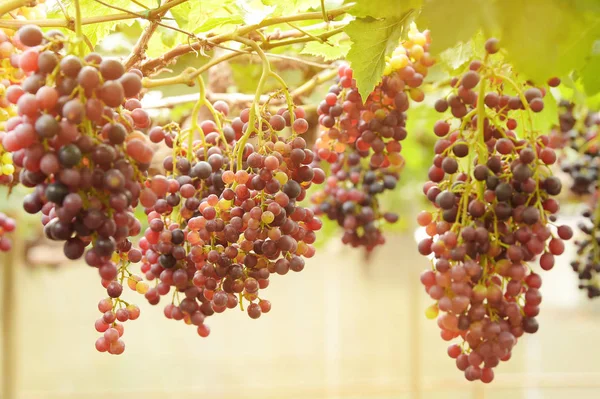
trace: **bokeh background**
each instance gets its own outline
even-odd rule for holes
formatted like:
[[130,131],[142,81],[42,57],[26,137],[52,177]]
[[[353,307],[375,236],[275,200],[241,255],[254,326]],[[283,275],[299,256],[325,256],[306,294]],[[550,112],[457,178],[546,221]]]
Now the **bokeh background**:
[[[415,243],[416,232],[411,228],[389,235],[388,243],[366,259],[361,251],[344,248],[335,238],[323,245],[301,273],[275,277],[266,292],[273,305],[272,311],[255,321],[238,311],[229,311],[210,319],[211,335],[205,339],[198,337],[194,328],[164,318],[161,307],[152,307],[134,293],[127,293],[141,307],[142,317],[125,325],[126,352],[119,357],[102,354],[93,349],[97,335],[93,325],[98,315],[96,304],[104,294],[96,273],[83,263],[60,263],[59,267],[32,267],[33,264],[58,263],[57,253],[44,248],[30,251],[28,259],[14,259],[14,293],[9,305],[14,312],[15,323],[2,329],[13,331],[16,342],[11,370],[16,376],[16,390],[18,399],[175,398],[376,398],[447,399],[462,398],[561,399],[570,397],[596,399],[600,393],[600,313],[598,304],[587,300],[577,288],[577,278],[568,265],[573,250],[570,246],[552,272],[544,272],[543,301],[539,332],[521,339],[513,352],[513,358],[496,369],[496,380],[490,385],[466,382],[446,353],[447,343],[441,340],[436,323],[425,318],[423,311],[430,303],[418,280],[419,273],[428,266],[428,261],[417,253]],[[11,266],[5,256],[1,261],[4,272]]]
[[[520,339],[511,360],[495,369],[496,377],[492,384],[468,383],[445,352],[448,344],[440,338],[436,322],[425,319],[424,310],[431,303],[418,281],[420,272],[430,266],[428,260],[417,253],[414,217],[425,203],[420,190],[431,161],[434,136],[430,129],[438,116],[431,106],[440,93],[429,94],[424,103],[409,110],[408,123],[409,138],[402,143],[406,164],[399,189],[387,197],[387,207],[401,214],[400,222],[387,234],[388,242],[366,258],[363,252],[342,246],[331,224],[327,224],[315,258],[309,259],[303,272],[274,277],[264,296],[274,304],[271,312],[254,321],[241,311],[228,311],[210,319],[211,335],[201,339],[192,327],[164,318],[161,305],[152,308],[142,296],[126,290],[126,298],[142,307],[140,319],[125,323],[126,352],[118,357],[99,353],[94,348],[98,301],[106,295],[96,272],[81,262],[65,261],[58,246],[38,245],[40,234],[39,218],[25,218],[20,214],[22,191],[6,200],[6,192],[0,192],[0,209],[17,217],[20,231],[14,235],[15,249],[11,254],[0,256],[0,339],[9,338],[10,346],[0,347],[1,373],[14,383],[16,399],[180,399],[209,397],[223,399],[506,399],[600,399],[600,302],[589,301],[577,288],[577,277],[568,264],[574,252],[571,242],[551,272],[544,272],[543,298],[539,333]],[[256,58],[242,57],[212,69],[204,76],[214,100],[232,93],[243,93],[235,113],[254,90],[262,69]],[[177,121],[186,124],[197,90],[179,85],[148,93],[143,102],[156,122]],[[141,23],[119,24],[96,50],[112,56],[125,57],[142,33]],[[321,70],[275,58],[276,68],[291,87],[298,87]],[[322,100],[329,84],[323,84],[303,99],[316,126],[315,104]],[[200,66],[209,59],[192,54],[182,57],[169,73],[176,74],[188,66]],[[166,30],[151,48],[158,55],[181,39]],[[576,227],[578,211],[564,207],[564,220]],[[430,80],[441,80],[440,70],[431,68]],[[545,105],[549,115],[557,108],[549,100]],[[315,137],[315,129],[305,136]]]

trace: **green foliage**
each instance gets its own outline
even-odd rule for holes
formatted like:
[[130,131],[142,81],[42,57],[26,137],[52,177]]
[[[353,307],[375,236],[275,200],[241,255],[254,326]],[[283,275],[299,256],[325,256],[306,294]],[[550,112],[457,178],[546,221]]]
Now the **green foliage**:
[[567,6],[563,2],[543,0],[530,0],[526,2],[518,0],[507,0],[499,10],[502,35],[502,45],[508,52],[508,57],[517,69],[525,74],[536,82],[543,83],[552,76],[561,76],[585,65],[586,57],[590,54],[593,42],[600,32],[600,15],[596,15],[580,12]]
[[322,57],[326,61],[336,60],[345,57],[350,49],[350,44],[346,42],[340,42],[341,35],[337,35],[330,38],[324,43],[313,41],[306,44],[300,54],[308,54]]
[[364,99],[381,80],[385,64],[385,58],[398,45],[398,41],[406,30],[407,26],[412,22],[415,11],[421,4],[421,0],[409,0],[400,2],[396,0],[358,0],[356,4],[351,8],[350,13],[358,18],[353,21],[346,27],[345,31],[351,39],[353,43],[347,55],[347,59],[353,68],[359,91]]
[[[321,10],[321,0],[289,0],[285,1],[279,0],[262,0],[262,4],[275,7],[275,10],[272,15],[275,16],[288,15],[301,12],[306,12],[310,10]],[[343,0],[325,0],[324,4],[326,9],[336,8],[341,6],[343,4]]]
[[542,134],[546,134],[550,131],[552,127],[558,125],[558,118],[559,114],[558,107],[556,99],[551,91],[548,91],[544,99],[544,111],[537,113],[532,113],[533,124],[535,130]]
[[436,54],[454,46],[460,42],[466,43],[478,32],[481,27],[489,28],[490,16],[494,14],[491,1],[471,0],[455,0],[451,1],[443,0],[425,0],[423,6],[420,16],[417,20],[417,25],[422,29],[428,29],[431,31],[432,41],[430,48],[431,52]]
[[264,19],[273,14],[277,7],[270,5],[265,4],[260,0],[248,0],[246,1],[241,1],[236,3],[236,8],[241,12],[244,23],[250,25],[257,24],[263,21]]
[[[432,38],[431,51],[436,54],[452,47],[451,53],[442,53],[441,61],[448,64],[449,68],[456,68],[465,54],[456,54],[454,50],[469,51],[468,47],[456,47],[459,42],[466,46],[470,39],[479,32],[484,32],[486,37],[497,36],[501,41],[501,45],[507,54],[507,59],[514,65],[516,70],[537,83],[543,83],[552,76],[565,76],[573,70],[581,70],[584,75],[586,89],[590,95],[600,91],[600,76],[591,71],[597,70],[598,62],[595,57],[590,59],[594,41],[600,37],[600,8],[597,2],[589,0],[562,1],[558,0],[508,0],[498,1],[460,0],[449,1],[443,0],[425,0],[420,17],[417,21],[420,28],[430,29]],[[587,66],[588,59],[591,65]]]
[[351,39],[353,43],[347,55],[347,59],[351,64],[360,94],[365,100],[368,95],[381,80],[385,66],[385,56],[391,52],[398,44],[400,38],[409,21],[408,14],[401,16],[382,19],[360,18],[353,21],[346,27],[345,31]]
[[451,72],[455,71],[463,67],[474,58],[482,58],[485,52],[484,47],[485,40],[482,34],[475,34],[468,42],[461,42],[452,47],[445,50],[439,55],[440,65],[441,65]]
[[[170,11],[179,28],[186,30],[193,29],[199,25],[203,20],[205,15],[209,15],[214,12],[214,8],[212,8],[213,2],[208,2],[204,1],[193,4],[189,1],[173,7]],[[227,5],[227,0],[220,2],[224,5]]]
[[357,0],[355,6],[348,12],[357,17],[389,18],[398,17],[402,17],[408,10],[415,9],[421,8],[422,0]]
[[600,92],[600,79],[598,79],[598,74],[600,70],[600,54],[594,54],[589,60],[585,67],[580,71],[581,75],[581,82],[584,88],[585,92],[589,95],[593,95]]
[[[114,31],[117,25],[113,22],[106,22],[102,23],[88,24],[82,26],[82,32],[89,40],[94,47],[110,33]],[[122,12],[118,10],[92,0],[79,0],[82,17],[91,16],[105,16]],[[110,0],[105,3],[112,6],[137,12],[141,14],[144,10],[139,8],[138,6],[132,7],[133,3],[129,0]],[[64,2],[70,15],[75,16],[75,7],[72,1],[68,2]],[[144,0],[139,2],[151,8],[155,3],[151,0]],[[130,25],[135,24],[135,19],[128,19],[121,22]]]

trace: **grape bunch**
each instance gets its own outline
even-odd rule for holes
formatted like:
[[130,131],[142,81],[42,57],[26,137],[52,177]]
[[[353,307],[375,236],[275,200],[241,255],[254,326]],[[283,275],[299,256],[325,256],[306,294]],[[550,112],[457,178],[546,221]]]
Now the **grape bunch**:
[[17,40],[13,40],[4,30],[0,29],[0,184],[5,185],[13,182],[13,174],[15,170],[12,159],[12,155],[4,149],[1,143],[5,134],[3,131],[6,121],[17,114],[15,105],[10,103],[6,96],[8,88],[13,84],[17,84],[23,79],[24,75],[23,71],[18,68],[18,53],[23,47]]
[[536,319],[542,299],[539,289],[542,283],[540,275],[533,272],[528,264],[538,259],[542,270],[552,270],[556,256],[564,252],[564,240],[570,239],[573,233],[567,225],[551,228],[560,206],[554,197],[561,192],[561,181],[552,175],[550,167],[557,160],[547,135],[539,134],[531,124],[531,113],[543,111],[545,90],[513,79],[510,66],[494,55],[498,50],[498,41],[490,38],[485,45],[487,54],[483,60],[473,60],[466,71],[451,81],[452,92],[435,103],[435,109],[442,114],[449,109],[452,115],[435,122],[434,132],[438,139],[434,147],[435,155],[423,192],[436,210],[420,212],[417,220],[429,236],[418,243],[419,253],[432,259],[432,269],[422,273],[421,280],[427,293],[435,302],[425,311],[428,318],[436,318],[443,339],[449,341],[459,337],[461,343],[449,346],[448,353],[469,381],[479,380],[488,384],[494,377],[493,369],[502,361],[508,361],[519,337],[526,333],[535,333],[539,327]]
[[[269,114],[264,106],[260,112],[245,108],[238,117],[228,120],[229,106],[221,101],[209,106],[215,118],[197,124],[194,115],[192,128],[181,132],[177,126],[154,127],[148,135],[156,142],[163,140],[173,151],[173,155],[165,158],[163,164],[166,174],[153,176],[140,194],[140,201],[146,210],[149,226],[140,242],[143,255],[142,271],[147,280],[158,280],[156,285],[144,294],[150,304],[158,304],[161,296],[172,293],[164,311],[165,316],[195,326],[199,335],[206,338],[210,332],[205,317],[241,306],[253,320],[270,311],[272,304],[259,293],[268,286],[270,275],[301,271],[305,264],[304,259],[314,256],[315,231],[321,229],[321,222],[311,210],[299,205],[312,183],[321,184],[326,176],[321,169],[311,166],[315,156],[300,135],[309,129],[302,108],[281,109],[275,114]],[[283,130],[291,128],[292,136],[285,139]],[[200,133],[201,139],[194,139],[195,132]],[[255,140],[254,145],[247,141],[251,138]]]
[[14,231],[16,227],[16,223],[15,220],[0,212],[0,252],[5,252],[10,251],[12,247],[12,243],[9,237],[7,237],[7,233],[10,233]]
[[323,189],[312,196],[316,214],[325,215],[345,230],[341,242],[357,247],[363,247],[370,251],[385,242],[381,227],[384,222],[395,223],[399,215],[381,209],[379,195],[396,187],[404,161],[400,153],[402,148],[401,141],[406,138],[406,113],[410,100],[421,102],[425,97],[420,87],[429,67],[435,62],[428,52],[429,37],[427,32],[422,33],[413,28],[409,34],[409,40],[402,42],[387,62],[383,80],[368,97],[364,103],[357,89],[352,69],[345,65],[339,67],[337,84],[331,87],[325,99],[318,107],[319,121],[324,130],[315,145],[318,158],[330,164],[331,172]]
[[[11,153],[5,151],[0,143],[0,185],[1,184],[7,184],[12,182],[13,174],[15,172],[15,168],[13,162]],[[2,138],[0,133],[0,142]]]
[[560,106],[559,124],[554,130],[556,147],[563,149],[563,155],[560,159],[561,169],[571,177],[571,192],[578,196],[589,196],[588,205],[582,213],[584,220],[577,225],[581,233],[575,242],[577,249],[577,257],[571,263],[573,270],[577,273],[580,280],[579,288],[586,291],[590,299],[600,296],[600,280],[598,275],[600,271],[600,213],[598,198],[600,159],[599,139],[598,132],[600,124],[600,114],[581,109],[573,104],[562,100]]
[[575,105],[562,100],[560,104],[559,125],[554,130],[554,147],[563,149],[564,155],[560,160],[561,169],[571,177],[572,184],[570,188],[571,192],[578,196],[596,193],[598,186],[600,159],[600,153],[598,137],[598,132],[600,124],[600,114],[583,110],[575,109]]
[[571,261],[571,266],[580,279],[579,288],[586,291],[589,299],[600,297],[600,212],[598,209],[598,194],[596,193],[593,201],[594,207],[585,210],[582,214],[584,220],[577,225],[582,234],[582,237],[577,237],[575,244],[577,248],[577,258]]
[[[14,164],[20,168],[19,179],[20,183],[35,190],[24,198],[23,207],[30,214],[41,212],[45,235],[50,239],[64,242],[64,255],[70,259],[78,259],[85,255],[85,262],[98,269],[104,287],[116,306],[121,306],[120,298],[124,279],[129,276],[128,263],[141,260],[141,252],[132,249],[132,243],[127,239],[140,233],[141,225],[133,214],[153,155],[148,138],[141,130],[150,126],[150,120],[137,98],[142,86],[140,71],[126,72],[119,61],[104,58],[93,52],[82,58],[65,51],[72,46],[60,32],[52,31],[45,34],[35,25],[25,25],[17,33],[18,41],[28,48],[15,59],[25,78],[18,84],[10,85],[6,91],[6,99],[16,106],[17,115],[6,121],[2,142],[3,149],[11,153]],[[109,340],[112,346],[107,351],[117,354],[121,352],[118,341]]]

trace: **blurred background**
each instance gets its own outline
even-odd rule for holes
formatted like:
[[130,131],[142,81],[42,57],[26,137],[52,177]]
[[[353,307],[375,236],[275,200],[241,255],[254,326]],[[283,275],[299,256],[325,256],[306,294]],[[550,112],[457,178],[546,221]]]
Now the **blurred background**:
[[[46,241],[38,245],[42,234],[38,217],[21,216],[23,190],[7,199],[6,192],[0,190],[0,210],[17,217],[19,232],[13,235],[14,251],[0,255],[0,303],[2,374],[13,380],[17,399],[179,398],[343,399],[565,399],[596,399],[600,397],[600,303],[591,301],[577,288],[578,278],[569,265],[575,251],[572,242],[550,273],[541,272],[544,279],[539,333],[520,339],[511,360],[497,367],[493,384],[469,383],[445,352],[448,344],[440,338],[436,322],[425,319],[424,309],[432,303],[419,282],[419,274],[431,264],[416,251],[416,239],[420,234],[412,221],[425,204],[421,188],[432,160],[433,135],[430,130],[438,117],[432,105],[446,90],[436,86],[423,103],[408,110],[408,138],[401,144],[406,163],[399,189],[388,195],[386,207],[399,212],[402,219],[386,233],[387,241],[367,258],[362,251],[344,247],[339,241],[340,231],[326,222],[318,250],[302,272],[273,277],[265,295],[273,304],[271,312],[254,321],[240,311],[229,311],[209,319],[211,335],[200,339],[195,328],[164,318],[163,303],[153,308],[143,297],[126,289],[126,299],[140,306],[142,318],[125,324],[126,352],[116,357],[95,351],[97,304],[106,294],[97,273],[82,262],[65,261],[59,248]],[[262,69],[256,58],[244,55],[210,70],[205,76],[211,100],[226,99],[236,115],[251,99]],[[175,121],[187,124],[198,89],[178,85],[147,93],[142,102],[155,122]],[[97,52],[125,58],[141,34],[144,26],[139,21],[109,27]],[[291,87],[298,87],[323,70],[322,66],[274,58],[273,65]],[[316,138],[316,105],[324,98],[330,80],[305,93],[302,100],[313,128],[306,135],[308,142]],[[151,58],[186,40],[166,29],[153,37]],[[159,77],[173,76],[189,66],[200,67],[210,58],[188,53]],[[557,121],[556,105],[549,101],[545,103],[550,126]],[[578,210],[566,208],[564,220],[576,227]],[[430,81],[441,81],[445,71],[435,67],[430,70]],[[49,2],[48,18],[60,17],[60,11]],[[301,52],[302,46],[291,47],[292,55]],[[216,49],[213,58],[223,49]]]
[[22,399],[63,398],[197,398],[203,396],[222,398],[445,398],[521,398],[525,399],[597,398],[600,391],[600,346],[596,343],[600,332],[600,312],[597,304],[589,301],[577,288],[577,277],[568,264],[572,251],[571,247],[551,272],[543,274],[544,305],[539,319],[541,327],[538,333],[520,339],[511,360],[497,367],[495,381],[489,386],[467,382],[446,353],[447,343],[441,339],[435,321],[426,320],[423,311],[430,303],[418,281],[418,276],[429,264],[415,249],[415,236],[411,227],[403,233],[390,234],[387,245],[380,247],[367,261],[361,251],[344,248],[335,238],[323,245],[301,273],[272,278],[272,284],[265,292],[273,304],[273,311],[254,321],[241,312],[229,311],[210,319],[211,336],[201,339],[193,328],[164,318],[161,306],[152,307],[139,295],[132,293],[127,296],[141,307],[143,317],[127,323],[124,338],[128,349],[119,357],[96,352],[94,322],[99,315],[95,305],[105,294],[95,271],[82,263],[63,263],[57,268],[31,266],[49,262],[56,253],[46,250],[31,251],[29,260],[2,258],[2,270],[14,266],[14,292],[9,305],[14,314],[15,324],[3,326],[3,332],[10,330],[15,337],[14,360],[10,365],[16,377],[17,398]]

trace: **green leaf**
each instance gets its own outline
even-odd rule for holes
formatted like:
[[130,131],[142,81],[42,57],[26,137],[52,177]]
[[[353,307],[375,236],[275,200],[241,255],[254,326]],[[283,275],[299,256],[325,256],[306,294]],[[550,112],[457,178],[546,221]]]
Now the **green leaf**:
[[581,71],[581,83],[582,83],[586,93],[591,96],[596,94],[600,92],[600,55],[592,57]]
[[[262,3],[267,6],[271,6],[275,7],[275,12],[274,10],[273,15],[287,15],[299,12],[305,12],[311,9],[319,10],[321,6],[320,0],[290,0],[286,1],[278,0],[262,0]],[[330,1],[326,1],[326,8],[330,2]],[[341,3],[338,0],[337,3]]]
[[435,65],[440,65],[449,71],[453,72],[461,68],[475,58],[483,59],[485,52],[484,48],[485,40],[484,36],[481,34],[476,34],[469,41],[462,43],[463,42],[457,44],[453,47],[445,50],[439,55],[438,60],[440,61]]
[[173,47],[177,43],[177,39],[179,39],[179,37],[180,33],[173,30],[166,29],[159,32],[161,40],[164,45],[168,47]]
[[226,16],[222,17],[217,17],[209,18],[203,23],[192,31],[195,33],[207,32],[215,28],[220,27],[225,25],[236,24],[240,24],[244,22],[243,18],[240,16]]
[[237,0],[236,3],[237,8],[242,12],[243,20],[247,25],[257,24],[261,22],[266,18],[271,15],[272,15],[276,8],[275,6],[265,5],[259,0]]
[[475,52],[473,48],[472,41],[469,41],[465,43],[460,43],[455,46],[444,51],[440,54],[439,58],[441,62],[447,66],[451,70],[456,70],[472,60],[475,54]]
[[[114,31],[117,26],[116,22],[106,22],[83,25],[82,32],[90,41],[93,47],[100,42],[110,33]],[[93,0],[80,0],[79,3],[82,16],[89,17],[94,16],[94,17],[114,14],[121,12],[115,9],[99,3]],[[129,0],[112,0],[106,4],[124,9],[130,10],[134,12],[141,12],[140,7],[136,5]],[[72,1],[70,2],[65,2],[71,16],[75,16],[75,8]],[[136,18],[125,20],[119,22],[129,25],[135,24]],[[142,3],[150,4],[150,1],[142,1]]]
[[316,41],[307,43],[304,48],[301,52],[301,54],[308,54],[317,56],[322,57],[325,61],[329,61],[339,59],[345,57],[350,49],[350,44],[346,43],[340,43],[340,36],[336,35],[335,37],[329,38],[328,43],[321,43]]
[[360,94],[365,100],[377,84],[381,81],[385,65],[385,56],[393,50],[399,44],[399,40],[409,20],[406,15],[399,17],[395,17],[378,20],[370,18],[360,18],[353,21],[345,27],[345,31],[351,39],[353,43],[347,55],[347,59],[351,64]]
[[600,14],[588,12],[584,13],[558,0],[503,0],[500,10],[500,21],[502,33],[501,44],[508,52],[507,58],[511,61],[518,71],[523,73],[536,82],[544,82],[549,78],[555,76],[562,76],[584,64],[586,57],[590,54],[594,41],[600,33]]
[[476,0],[425,0],[420,16],[417,20],[417,25],[422,29],[430,29],[432,41],[430,51],[435,54],[454,46],[460,42],[466,42],[477,32],[483,27],[487,29],[493,29],[494,23],[493,17],[495,16],[494,4],[488,1]]
[[538,131],[542,134],[546,134],[550,131],[552,127],[558,125],[559,122],[558,119],[559,114],[557,102],[551,91],[547,91],[547,92],[544,98],[544,108],[542,112],[536,113],[532,113],[532,117],[533,121],[534,129]]
[[229,15],[223,9],[223,7],[231,3],[231,0],[223,0],[218,2],[214,0],[212,1],[193,2],[189,1],[173,7],[170,11],[178,26],[183,29],[196,32],[197,27],[201,24],[207,22],[212,17],[218,14]]
[[405,14],[408,10],[421,8],[422,0],[357,0],[355,5],[349,10],[349,14],[359,17],[387,18],[392,17],[399,17]]

